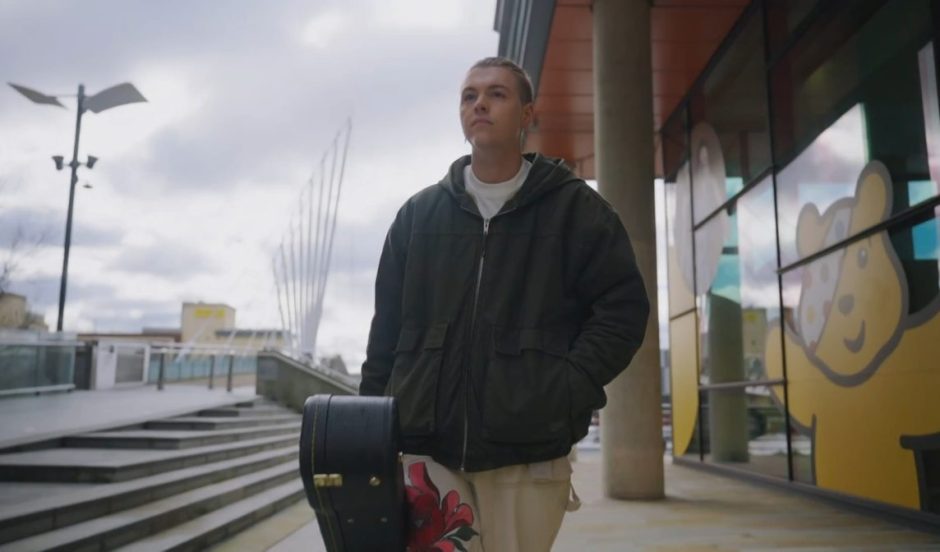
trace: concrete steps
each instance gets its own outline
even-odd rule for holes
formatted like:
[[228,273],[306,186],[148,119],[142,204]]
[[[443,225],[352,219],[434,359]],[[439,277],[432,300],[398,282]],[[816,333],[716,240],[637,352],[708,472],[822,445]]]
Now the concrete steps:
[[260,405],[251,407],[223,407],[203,410],[199,412],[199,416],[214,417],[232,417],[278,415],[283,415],[285,412],[282,407],[267,405]]
[[291,414],[287,415],[248,417],[241,416],[217,417],[203,417],[199,416],[174,418],[145,423],[143,428],[158,430],[208,430],[253,427],[282,423],[287,423],[300,420],[300,415]]
[[268,426],[261,426],[220,430],[137,430],[100,432],[64,438],[64,447],[85,448],[153,449],[183,449],[235,441],[241,441],[257,438],[289,434],[296,435],[302,424],[298,421]]
[[202,550],[241,531],[302,499],[304,495],[303,485],[299,478],[233,504],[166,531],[141,539],[130,545],[117,549],[122,552],[191,551]]
[[297,447],[300,425],[298,415],[268,403],[249,403],[235,408],[205,409],[191,416],[150,421],[141,426],[70,436],[61,440],[61,447],[0,454],[0,482],[0,496],[6,487],[24,500],[0,500],[0,550],[108,550],[127,545],[146,550],[196,550],[221,540],[302,498],[303,491],[297,468]]
[[109,550],[178,525],[276,486],[287,483],[301,484],[297,476],[297,467],[292,461],[249,474],[174,495],[166,498],[16,541],[0,546],[0,551],[37,550],[57,551],[62,550]]
[[0,480],[7,481],[109,483],[123,481],[255,453],[274,447],[296,444],[298,436],[289,434],[179,450],[98,449],[88,448],[59,448],[0,455]]
[[24,538],[43,531],[48,531],[116,512],[229,478],[244,475],[273,466],[296,461],[296,446],[287,446],[217,463],[179,470],[126,482],[81,489],[64,496],[52,496],[13,507],[0,509],[0,543]]

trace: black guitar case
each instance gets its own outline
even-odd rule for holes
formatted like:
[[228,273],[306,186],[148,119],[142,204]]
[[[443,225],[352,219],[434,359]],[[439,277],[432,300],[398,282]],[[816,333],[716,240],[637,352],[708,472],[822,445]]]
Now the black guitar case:
[[389,397],[374,397],[315,395],[307,399],[304,406],[300,442],[300,471],[308,501],[315,511],[322,536],[329,552],[405,551],[405,519],[404,477],[400,453],[398,413],[394,399]]

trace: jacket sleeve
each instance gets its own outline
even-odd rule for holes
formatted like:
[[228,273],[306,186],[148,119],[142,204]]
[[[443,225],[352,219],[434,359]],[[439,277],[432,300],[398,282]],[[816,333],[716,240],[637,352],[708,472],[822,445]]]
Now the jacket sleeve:
[[367,356],[361,370],[360,395],[382,396],[390,376],[394,360],[394,353],[401,327],[401,310],[403,281],[410,226],[407,204],[399,212],[386,237],[377,272],[375,288],[375,311],[371,326],[366,350]]
[[650,310],[649,299],[626,231],[616,212],[600,198],[593,198],[585,210],[575,249],[578,261],[575,279],[575,291],[580,303],[585,306],[586,316],[566,358],[574,372],[569,379],[573,414],[577,415],[605,406],[606,398],[603,388],[628,366],[644,339]]

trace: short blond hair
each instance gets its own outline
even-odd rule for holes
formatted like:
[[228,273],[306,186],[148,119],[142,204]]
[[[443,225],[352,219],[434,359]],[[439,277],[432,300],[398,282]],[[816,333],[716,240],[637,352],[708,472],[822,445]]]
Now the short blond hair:
[[515,77],[518,83],[521,102],[525,105],[533,102],[534,96],[533,86],[530,78],[527,72],[520,66],[508,58],[500,57],[487,57],[476,62],[470,69],[471,70],[478,68],[495,67],[503,68],[509,70]]

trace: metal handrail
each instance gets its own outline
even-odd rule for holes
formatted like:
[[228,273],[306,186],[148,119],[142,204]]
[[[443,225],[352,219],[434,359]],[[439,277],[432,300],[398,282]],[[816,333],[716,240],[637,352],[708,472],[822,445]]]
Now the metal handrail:
[[15,346],[57,346],[82,347],[86,345],[83,341],[72,340],[68,341],[50,340],[23,340],[25,339],[12,340],[0,339],[0,347]]

